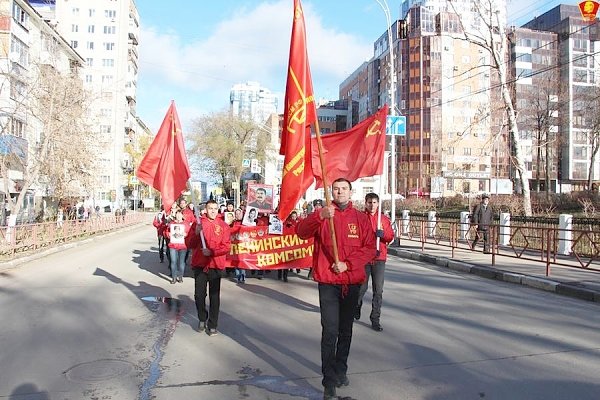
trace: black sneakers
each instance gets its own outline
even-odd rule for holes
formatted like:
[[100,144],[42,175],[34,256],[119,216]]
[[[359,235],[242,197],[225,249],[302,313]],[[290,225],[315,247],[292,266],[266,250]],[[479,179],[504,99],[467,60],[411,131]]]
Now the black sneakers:
[[383,330],[382,326],[378,323],[372,323],[372,329],[375,331],[379,332],[383,331]]
[[344,376],[338,377],[338,381],[336,385],[339,388],[343,386],[348,386],[349,384],[349,380],[347,376],[346,375],[342,375]]
[[355,310],[354,317],[355,320],[360,320],[361,316],[361,307],[359,306],[357,306]]
[[323,400],[332,400],[337,398],[336,394],[336,390],[335,386],[326,386],[325,385],[324,390]]
[[207,332],[208,336],[216,336],[218,333],[217,329],[213,328],[208,328],[206,332]]
[[203,321],[199,321],[198,327],[197,330],[198,332],[202,332],[206,330],[206,323]]

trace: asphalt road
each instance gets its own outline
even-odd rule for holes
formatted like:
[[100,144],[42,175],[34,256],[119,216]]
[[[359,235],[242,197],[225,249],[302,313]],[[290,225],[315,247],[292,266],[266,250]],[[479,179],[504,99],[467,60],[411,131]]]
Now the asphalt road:
[[[320,326],[316,284],[306,279],[306,270],[299,277],[292,273],[288,284],[276,280],[276,272],[261,280],[249,278],[244,286],[223,280],[219,335],[213,338],[195,331],[197,321],[193,298],[193,280],[187,276],[182,284],[170,285],[165,275],[167,265],[158,263],[154,228],[146,226],[109,236],[0,272],[0,399],[278,399],[320,399]],[[350,386],[337,390],[343,399],[504,400],[600,399],[600,305],[533,289],[463,274],[410,260],[392,258],[387,266],[381,334],[371,330],[368,321],[370,290],[367,294],[362,320],[356,323],[349,363]]]

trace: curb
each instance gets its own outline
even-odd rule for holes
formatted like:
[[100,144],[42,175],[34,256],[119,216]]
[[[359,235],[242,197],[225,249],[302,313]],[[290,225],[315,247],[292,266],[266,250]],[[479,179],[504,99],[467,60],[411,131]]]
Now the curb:
[[387,253],[397,257],[420,261],[446,268],[459,272],[472,274],[486,278],[525,286],[583,300],[600,303],[600,292],[575,285],[552,280],[552,279],[531,276],[468,263],[445,257],[438,257],[413,251],[389,247]]

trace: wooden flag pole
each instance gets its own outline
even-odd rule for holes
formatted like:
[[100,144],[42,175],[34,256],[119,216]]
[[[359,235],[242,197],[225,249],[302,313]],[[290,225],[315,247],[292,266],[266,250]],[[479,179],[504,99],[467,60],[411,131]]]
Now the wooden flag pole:
[[[322,140],[321,137],[319,124],[318,117],[315,121],[316,134],[316,138],[318,147],[318,151],[321,168],[322,178],[324,188],[325,196],[326,206],[331,206],[331,196],[328,183],[323,152]],[[333,244],[333,252],[334,260],[336,264],[339,262],[339,259],[337,243],[336,234],[334,226],[333,218],[328,218],[329,222],[329,226],[331,235],[331,239]]]

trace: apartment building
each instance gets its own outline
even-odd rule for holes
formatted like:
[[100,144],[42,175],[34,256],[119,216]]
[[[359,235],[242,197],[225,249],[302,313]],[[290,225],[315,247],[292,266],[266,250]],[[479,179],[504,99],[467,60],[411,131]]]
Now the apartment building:
[[[597,23],[591,24],[583,20],[578,7],[562,4],[554,8],[524,24],[523,28],[544,32],[552,35],[548,41],[557,51],[557,59],[547,69],[559,82],[557,94],[555,115],[557,119],[557,154],[552,158],[557,161],[558,192],[588,189],[587,181],[591,172],[593,182],[600,182],[600,162],[598,158],[591,166],[592,140],[597,134],[597,99],[600,94],[600,65],[597,54],[600,49],[600,33]],[[521,50],[527,49],[536,50],[545,46],[543,42],[520,40]],[[537,69],[532,65],[531,74],[536,75],[543,67]]]
[[249,117],[257,123],[262,125],[273,113],[277,113],[278,100],[276,95],[272,93],[269,89],[263,87],[257,82],[236,83],[231,89],[230,94],[230,110],[233,115]]
[[134,167],[130,156],[125,150],[126,145],[136,142],[138,136],[150,134],[148,129],[136,115],[136,90],[138,71],[139,16],[134,0],[108,0],[100,1],[78,0],[31,0],[30,2],[40,13],[68,42],[85,60],[86,67],[82,76],[85,86],[93,92],[94,99],[90,111],[91,124],[100,136],[98,163],[101,170],[98,176],[97,188],[90,197],[93,204],[101,207],[110,206],[114,208],[128,207],[134,201],[136,184]]
[[[65,75],[77,73],[85,63],[84,59],[31,7],[27,1],[19,0],[1,0],[0,8],[0,87],[5,88],[0,91],[0,128],[0,154],[4,155],[3,160],[10,160],[10,156],[16,157],[13,162],[7,161],[3,166],[3,178],[0,184],[0,197],[4,206],[4,198],[17,196],[25,188],[24,183],[28,170],[37,159],[34,155],[40,154],[40,142],[45,130],[43,124],[44,110],[36,109],[37,105],[32,98],[31,93],[43,72],[48,68]],[[52,189],[41,176],[41,178],[28,183],[29,189],[26,193],[19,215],[11,215],[18,222],[32,222],[42,205],[42,198],[51,194]],[[0,216],[0,222],[5,223],[5,208],[3,205]]]

